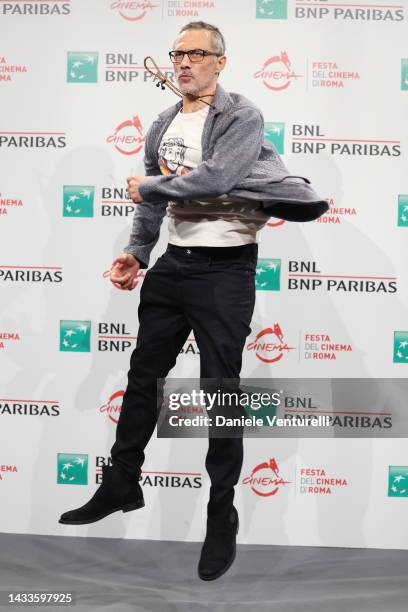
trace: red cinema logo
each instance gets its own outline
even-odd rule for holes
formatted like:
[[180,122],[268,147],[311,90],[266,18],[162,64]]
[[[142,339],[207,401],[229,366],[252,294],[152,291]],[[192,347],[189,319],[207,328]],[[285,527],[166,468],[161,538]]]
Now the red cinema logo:
[[99,411],[102,413],[106,413],[111,421],[117,425],[122,406],[122,402],[124,394],[123,389],[114,393],[109,397],[108,402],[100,407]]
[[264,363],[273,363],[279,361],[285,353],[292,350],[296,347],[289,347],[285,341],[284,336],[279,324],[275,323],[273,327],[266,328],[260,331],[253,342],[250,342],[247,346],[247,350],[255,351],[256,357]]
[[117,151],[125,155],[133,155],[139,153],[144,146],[145,138],[143,134],[143,128],[140,120],[138,116],[136,116],[131,119],[124,121],[116,127],[114,134],[107,138],[106,143],[113,144]]
[[280,219],[275,222],[268,221],[266,224],[267,227],[278,227],[284,224],[286,220]]
[[280,475],[279,468],[275,459],[270,457],[269,461],[261,463],[254,467],[249,477],[244,478],[242,482],[244,485],[249,484],[252,491],[257,495],[263,497],[269,497],[277,494],[280,487],[290,483],[290,481],[285,481]]
[[282,51],[280,56],[276,55],[267,59],[263,65],[261,70],[257,71],[254,76],[255,79],[262,79],[263,84],[270,90],[275,91],[281,91],[287,89],[293,80],[303,76],[294,72],[292,68],[291,62],[286,51]]
[[153,4],[148,1],[117,1],[111,3],[111,10],[117,11],[122,18],[128,21],[139,21],[143,19],[147,14],[151,10],[155,8],[159,8],[159,4]]

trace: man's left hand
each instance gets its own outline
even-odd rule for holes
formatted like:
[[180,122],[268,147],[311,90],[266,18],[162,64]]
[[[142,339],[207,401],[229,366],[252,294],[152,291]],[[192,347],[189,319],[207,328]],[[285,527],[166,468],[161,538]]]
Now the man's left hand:
[[143,199],[140,194],[139,189],[140,185],[147,180],[148,180],[152,177],[146,176],[132,176],[127,178],[128,188],[129,195],[134,203],[142,203]]

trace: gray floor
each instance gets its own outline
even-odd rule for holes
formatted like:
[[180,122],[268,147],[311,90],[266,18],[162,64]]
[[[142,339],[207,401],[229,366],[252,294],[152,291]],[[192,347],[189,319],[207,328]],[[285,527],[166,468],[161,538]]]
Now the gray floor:
[[[77,593],[76,606],[64,608],[76,612],[88,611],[117,612],[135,611],[162,612],[250,612],[254,611],[293,612],[408,612],[408,551],[242,545],[238,546],[237,558],[230,571],[217,581],[206,583],[199,580],[195,572],[201,543],[190,543],[4,534],[0,534],[0,590],[69,590]],[[29,606],[31,610],[55,610],[55,606],[43,608]]]

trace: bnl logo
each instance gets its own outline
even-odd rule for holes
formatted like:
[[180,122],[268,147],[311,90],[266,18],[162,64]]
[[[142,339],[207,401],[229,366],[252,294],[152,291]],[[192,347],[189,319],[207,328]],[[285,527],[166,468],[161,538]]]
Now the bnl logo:
[[60,320],[60,351],[65,352],[90,352],[91,330],[91,322],[82,320]]
[[66,485],[67,484],[88,485],[88,454],[57,453],[57,483]]
[[401,195],[401,193],[398,197],[398,226],[404,227],[408,227],[408,195]]
[[403,90],[407,91],[408,89],[408,59],[406,58],[401,60],[401,90]]
[[264,129],[264,135],[265,139],[275,146],[277,153],[283,155],[284,153],[285,127],[285,123],[273,122],[265,122]]
[[279,259],[259,258],[257,263],[256,274],[256,290],[265,290],[280,291],[280,282],[281,260]]
[[287,0],[256,0],[256,19],[287,19]]
[[393,360],[394,363],[408,363],[408,331],[394,331],[394,335]]
[[94,217],[94,194],[95,190],[94,186],[65,185],[63,188],[63,217]]
[[388,497],[408,497],[408,466],[389,466],[388,483]]
[[98,79],[98,52],[67,52],[67,83],[96,83]]

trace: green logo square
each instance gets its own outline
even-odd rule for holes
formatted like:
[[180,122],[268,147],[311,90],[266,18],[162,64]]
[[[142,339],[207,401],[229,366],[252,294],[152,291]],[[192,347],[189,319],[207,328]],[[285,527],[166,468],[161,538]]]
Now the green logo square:
[[94,217],[94,192],[95,190],[93,186],[63,186],[63,217]]
[[394,331],[394,344],[393,363],[408,363],[408,331]]
[[256,19],[287,19],[287,0],[256,0]]
[[98,79],[98,52],[67,52],[67,83],[96,83]]
[[70,485],[74,484],[79,485],[88,485],[88,454],[82,454],[58,453],[57,458],[57,483],[60,484]]
[[[270,426],[270,422],[276,414],[276,406],[272,403],[268,404],[264,404],[258,407],[258,404],[255,404],[256,408],[254,408],[254,401],[252,398],[248,404],[242,404],[247,416],[251,417],[255,417],[257,419],[262,419],[263,426]],[[259,392],[256,392],[256,394],[252,393],[251,398],[255,395],[255,399],[258,403]],[[270,390],[266,391],[270,393]]]
[[256,274],[256,290],[265,290],[280,291],[280,283],[281,259],[270,259],[260,258],[257,263]]
[[408,497],[408,466],[389,466],[388,481],[388,497]]
[[60,320],[60,351],[69,352],[90,352],[91,321],[73,320]]
[[398,226],[404,227],[408,227],[408,195],[401,195],[401,193],[398,197]]
[[264,135],[265,139],[275,146],[276,149],[279,154],[284,154],[285,124],[276,122],[265,122],[264,129]]
[[408,89],[408,59],[401,59],[401,90],[403,90],[407,91]]

